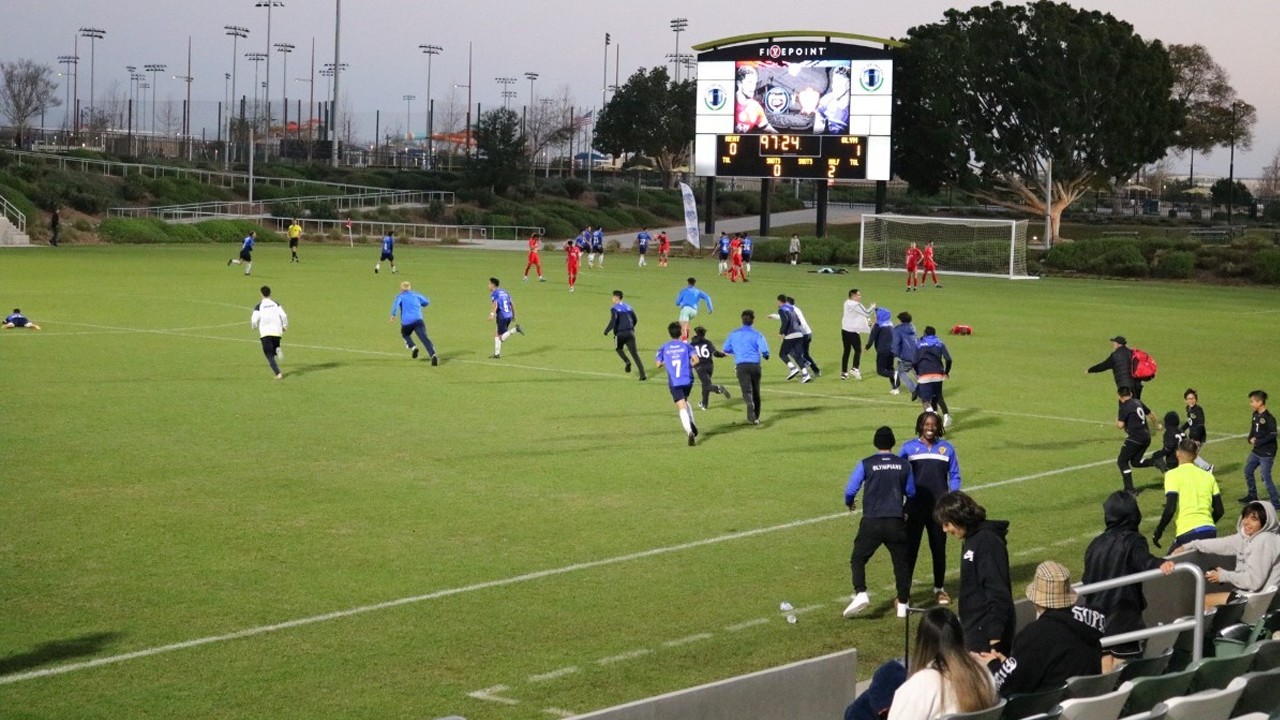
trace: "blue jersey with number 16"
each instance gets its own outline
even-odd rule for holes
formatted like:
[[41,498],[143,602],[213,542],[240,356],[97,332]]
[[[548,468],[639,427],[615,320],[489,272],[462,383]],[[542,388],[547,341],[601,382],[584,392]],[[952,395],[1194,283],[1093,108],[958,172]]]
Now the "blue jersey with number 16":
[[508,292],[505,289],[499,288],[492,291],[491,296],[491,301],[496,304],[496,317],[500,319],[509,319],[513,318],[513,306],[511,298]]
[[687,342],[676,340],[671,340],[659,348],[655,358],[663,364],[667,372],[670,387],[678,387],[693,384],[692,361],[695,351]]

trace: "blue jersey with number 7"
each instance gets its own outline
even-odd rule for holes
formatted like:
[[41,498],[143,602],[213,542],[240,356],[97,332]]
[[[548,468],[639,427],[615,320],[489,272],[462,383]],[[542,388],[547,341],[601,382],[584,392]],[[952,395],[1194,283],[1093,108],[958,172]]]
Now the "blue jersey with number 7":
[[694,349],[686,342],[678,340],[671,340],[659,348],[656,357],[657,361],[663,364],[667,372],[670,387],[678,387],[693,384],[692,367],[692,359],[695,353]]

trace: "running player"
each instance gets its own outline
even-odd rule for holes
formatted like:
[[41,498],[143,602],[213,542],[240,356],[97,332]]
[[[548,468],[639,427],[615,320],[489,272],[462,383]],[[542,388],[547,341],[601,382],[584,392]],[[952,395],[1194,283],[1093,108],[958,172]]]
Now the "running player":
[[732,242],[727,233],[722,231],[717,241],[718,274],[722,276],[726,276],[729,268],[729,258]]
[[596,227],[592,233],[590,241],[589,267],[594,267],[594,259],[598,254],[599,262],[599,268],[603,270],[604,256],[604,243],[605,241],[602,228]]
[[489,282],[491,305],[490,319],[496,320],[496,327],[493,358],[500,358],[503,342],[510,338],[513,333],[525,334],[522,328],[518,323],[514,323],[515,317],[513,302],[508,292],[500,287],[500,282],[498,278],[490,277]]
[[578,244],[572,241],[565,242],[566,262],[566,267],[568,276],[569,292],[574,292],[575,285],[579,270],[582,251]]
[[942,286],[939,281],[936,272],[937,267],[934,258],[934,252],[933,241],[928,241],[923,251],[923,270],[921,277],[920,284],[922,284],[924,278],[931,275],[934,283],[934,288],[941,288]]
[[375,265],[374,270],[375,274],[379,273],[381,264],[384,260],[389,262],[393,274],[398,274],[394,259],[394,231],[388,231],[382,240],[381,247],[381,252],[379,260]]
[[643,267],[647,266],[647,261],[646,257],[649,244],[652,239],[645,226],[636,236],[636,246],[639,258],[638,261],[638,266]]
[[542,271],[539,252],[542,247],[542,238],[541,233],[534,233],[529,237],[528,244],[528,258],[523,278],[526,282],[531,268],[536,268],[539,282],[545,282]]
[[917,289],[921,282],[918,272],[919,265],[923,255],[915,242],[911,242],[905,256],[905,266],[908,274],[907,281],[907,292],[911,292]]
[[714,358],[721,358],[728,357],[725,353],[717,349],[713,342],[706,338],[706,327],[699,326],[694,328],[694,335],[689,342],[694,349],[699,361],[695,369],[701,384],[701,401],[698,406],[705,411],[708,407],[709,399],[711,393],[721,394],[726,400],[731,400],[731,395],[726,386],[715,384],[712,379],[714,368]]
[[[616,352],[624,363],[624,371],[629,374],[632,369],[632,359],[639,372],[639,380],[644,382],[647,378],[643,364],[639,357],[635,340],[635,328],[638,322],[637,316],[632,308],[623,301],[624,294],[620,289],[612,292],[612,304],[609,323],[604,330],[606,337],[611,331],[614,335],[616,342]],[[624,350],[630,352],[630,360]]]
[[660,347],[656,354],[657,367],[666,369],[668,376],[670,393],[678,411],[682,425],[687,435],[689,446],[695,446],[698,433],[692,410],[687,401],[692,389],[693,377],[693,368],[698,362],[698,358],[692,346],[680,338],[682,325],[674,322],[669,324],[668,329],[671,340]]
[[287,231],[289,246],[291,253],[291,263],[300,263],[297,250],[302,232],[302,228],[296,219],[293,219]]
[[670,248],[670,241],[665,231],[660,231],[658,237],[659,267],[668,267]]
[[705,302],[709,314],[713,313],[713,307],[711,299],[706,293],[696,287],[696,279],[690,276],[687,280],[687,286],[678,293],[675,304],[679,309],[679,323],[681,330],[679,337],[682,341],[687,341],[689,336],[689,326],[691,319],[697,315],[699,303]]
[[228,266],[235,264],[245,264],[244,276],[250,275],[252,264],[252,253],[256,239],[256,231],[252,231],[249,235],[245,237],[242,243],[242,247],[237,258],[228,259]]

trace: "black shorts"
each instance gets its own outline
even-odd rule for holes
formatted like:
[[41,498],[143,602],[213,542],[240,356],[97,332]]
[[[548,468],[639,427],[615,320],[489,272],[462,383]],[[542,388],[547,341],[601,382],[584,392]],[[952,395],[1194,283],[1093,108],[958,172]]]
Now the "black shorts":
[[239,259],[245,262],[252,262],[252,256],[251,251],[247,250],[241,250],[239,254]]
[[297,248],[299,243],[299,239],[295,238],[291,238],[289,241],[289,247],[292,249]]
[[718,251],[718,255],[719,259],[723,261],[728,259],[729,255],[728,251]]
[[688,385],[674,386],[669,386],[669,388],[673,401],[678,402],[683,400],[687,400],[691,393],[692,389],[692,384]]
[[385,261],[383,260],[394,262],[394,253],[382,252],[379,261]]

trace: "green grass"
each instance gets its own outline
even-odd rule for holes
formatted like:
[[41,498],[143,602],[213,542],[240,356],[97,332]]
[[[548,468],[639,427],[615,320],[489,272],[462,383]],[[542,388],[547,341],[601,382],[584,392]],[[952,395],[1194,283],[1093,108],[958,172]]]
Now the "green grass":
[[[1108,337],[1122,332],[1161,363],[1145,398],[1159,414],[1178,407],[1188,384],[1201,391],[1213,442],[1206,451],[1228,496],[1239,494],[1248,391],[1267,382],[1276,355],[1274,290],[1126,282],[945,278],[946,288],[904,295],[898,272],[829,277],[760,262],[748,286],[715,279],[711,261],[674,260],[671,268],[636,269],[632,255],[610,255],[606,272],[584,270],[576,294],[566,293],[559,259],[548,251],[548,283],[520,283],[524,254],[402,247],[399,275],[370,273],[376,249],[303,246],[303,265],[289,265],[283,244],[265,243],[250,279],[224,264],[232,245],[112,246],[8,251],[0,259],[1,310],[20,305],[44,330],[0,333],[0,362],[5,370],[0,547],[0,676],[35,671],[406,598],[428,599],[0,686],[2,715],[23,718],[204,717],[395,717],[542,718],[549,707],[581,712],[854,646],[862,675],[901,650],[901,626],[892,618],[889,559],[880,552],[869,567],[874,605],[868,618],[841,619],[855,518],[842,513],[844,481],[882,423],[908,438],[917,410],[905,396],[891,397],[864,355],[865,382],[839,381],[839,311],[848,289],[940,329],[969,323],[976,334],[947,340],[957,363],[947,389],[965,484],[996,518],[1010,519],[1016,596],[1042,558],[1054,557],[1079,573],[1087,539],[1101,530],[1101,500],[1119,484],[1113,460],[1120,443],[1110,376],[1082,372],[1109,352]],[[719,343],[746,306],[765,314],[783,290],[797,297],[814,328],[823,377],[811,385],[786,384],[777,361],[765,367],[763,427],[749,427],[738,397],[698,413],[702,444],[688,448],[663,382],[623,374],[604,329],[612,289],[622,288],[640,316],[639,346],[647,359],[664,339],[675,293],[693,273],[719,309],[699,318]],[[402,278],[432,299],[426,321],[443,363],[411,362],[387,313]],[[290,314],[282,381],[273,381],[247,319],[265,282]],[[486,278],[502,277],[527,331],[493,361]],[[1158,515],[1159,492],[1141,495],[1148,533]],[[777,610],[781,601],[813,608],[789,626]],[[499,684],[518,706],[468,696]],[[529,680],[569,666],[579,670],[554,679]],[[731,362],[720,361],[716,377],[732,381]],[[760,322],[776,348],[774,323]]]

